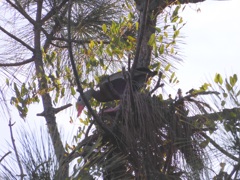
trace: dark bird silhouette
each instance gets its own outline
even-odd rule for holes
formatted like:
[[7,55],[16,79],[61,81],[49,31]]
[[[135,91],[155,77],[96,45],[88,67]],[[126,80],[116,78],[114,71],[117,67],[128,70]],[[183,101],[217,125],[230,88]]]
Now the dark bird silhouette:
[[[88,101],[93,97],[95,99],[100,102],[107,102],[115,100],[119,100],[123,94],[127,83],[127,81],[125,77],[123,72],[117,72],[107,77],[98,84],[99,90],[90,89],[84,92],[84,95]],[[155,76],[157,73],[156,71],[152,71],[147,68],[141,67],[135,69],[134,71],[132,79],[131,77],[133,89],[135,92],[143,87],[145,82],[151,77]],[[85,104],[81,96],[79,96],[77,103],[76,102],[78,113],[79,117],[81,113],[85,106]],[[117,107],[106,110],[105,112],[110,112],[115,111],[118,109],[118,105]]]

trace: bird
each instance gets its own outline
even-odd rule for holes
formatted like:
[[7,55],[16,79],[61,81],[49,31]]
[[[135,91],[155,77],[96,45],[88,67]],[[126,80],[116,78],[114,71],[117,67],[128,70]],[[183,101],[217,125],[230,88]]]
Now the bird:
[[[93,98],[100,102],[107,102],[121,99],[121,97],[124,93],[125,88],[127,83],[127,81],[123,72],[124,71],[122,71],[110,75],[106,77],[97,85],[98,89],[99,90],[90,89],[84,92],[85,99],[89,101],[92,97]],[[133,91],[136,91],[142,88],[147,80],[157,74],[157,71],[151,71],[150,69],[143,67],[138,67],[133,72],[133,77],[131,78],[133,87]],[[78,112],[77,116],[78,118],[81,114],[81,113],[85,106],[85,104],[81,96],[82,95],[80,95],[76,103],[77,110]],[[115,111],[119,109],[119,105],[118,107],[108,109],[104,112],[110,112]]]

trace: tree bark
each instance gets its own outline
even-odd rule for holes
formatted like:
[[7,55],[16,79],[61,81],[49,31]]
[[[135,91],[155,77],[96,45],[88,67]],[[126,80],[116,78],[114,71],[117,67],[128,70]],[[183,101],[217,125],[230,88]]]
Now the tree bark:
[[64,164],[64,167],[62,167],[62,163],[64,160],[64,156],[65,152],[60,136],[57,126],[56,121],[55,112],[52,104],[52,100],[50,96],[47,92],[48,87],[46,77],[45,79],[46,74],[45,74],[43,61],[42,57],[41,42],[41,31],[42,25],[41,21],[42,7],[43,2],[44,1],[41,0],[37,1],[37,7],[36,20],[34,26],[34,59],[36,70],[36,74],[38,78],[39,87],[40,91],[45,91],[45,92],[42,96],[42,100],[44,111],[44,115],[52,142],[54,147],[55,153],[57,159],[59,164],[59,168],[56,174],[56,179],[64,179],[68,178],[68,164]]

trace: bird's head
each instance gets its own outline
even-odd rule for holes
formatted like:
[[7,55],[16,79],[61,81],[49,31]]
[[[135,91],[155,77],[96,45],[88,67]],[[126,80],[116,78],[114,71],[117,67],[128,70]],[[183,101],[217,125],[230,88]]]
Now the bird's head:
[[79,117],[81,115],[83,108],[84,110],[85,104],[81,96],[80,95],[76,103],[76,107],[78,112],[77,117]]
[[[78,112],[77,116],[78,118],[81,114],[83,109],[84,109],[85,105],[85,103],[82,97],[81,98],[81,94],[78,98],[77,102],[76,103],[76,107]],[[88,102],[91,98],[92,96],[92,94],[94,90],[90,89],[91,90],[86,90],[88,91],[84,92],[84,96]]]

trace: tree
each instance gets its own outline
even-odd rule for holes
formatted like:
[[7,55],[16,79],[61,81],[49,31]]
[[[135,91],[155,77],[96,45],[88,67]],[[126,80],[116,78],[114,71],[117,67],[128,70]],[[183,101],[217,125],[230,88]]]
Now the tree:
[[[34,31],[23,28],[26,34],[14,34],[1,25],[0,30],[24,48],[21,52],[17,49],[9,59],[14,63],[1,63],[1,67],[25,65],[26,66],[33,61],[35,72],[27,77],[34,77],[18,84],[11,79],[7,80],[7,84],[12,83],[16,95],[10,100],[17,108],[21,117],[26,118],[28,107],[31,103],[41,101],[45,110],[37,115],[45,118],[58,164],[55,177],[64,179],[69,177],[68,171],[70,162],[78,157],[79,166],[74,166],[73,175],[77,178],[87,178],[91,179],[99,173],[106,179],[132,178],[141,179],[160,179],[187,177],[192,176],[199,180],[205,166],[205,160],[202,155],[205,155],[205,147],[210,143],[237,163],[240,159],[221,148],[206,132],[216,132],[216,126],[214,122],[219,120],[219,115],[227,119],[237,119],[236,109],[224,109],[217,113],[209,114],[206,109],[211,107],[206,103],[197,98],[202,95],[219,95],[216,91],[207,91],[209,84],[204,84],[200,89],[191,91],[189,95],[183,96],[179,90],[177,99],[165,98],[160,95],[154,95],[155,91],[162,86],[161,82],[167,75],[172,83],[177,81],[173,71],[169,71],[173,65],[172,61],[177,59],[175,47],[179,32],[183,25],[183,21],[178,14],[181,5],[190,1],[170,1],[166,2],[150,0],[142,1],[135,1],[138,14],[133,12],[134,8],[131,2],[119,3],[108,1],[63,1],[59,2],[45,1],[11,1],[7,0],[5,5],[10,5],[20,15],[25,19],[26,24],[30,24]],[[89,113],[85,120],[81,120],[88,128],[79,132],[77,136],[80,141],[76,147],[68,146],[64,149],[56,123],[55,114],[71,105],[67,104],[55,109],[52,103],[57,104],[61,98],[67,97],[66,89],[71,89],[71,96],[76,94],[74,86],[76,83],[80,94],[84,97],[83,88],[92,86],[101,81],[100,75],[119,69],[119,65],[125,65],[128,69],[124,71],[128,83],[125,94],[121,99],[121,109],[115,114],[96,114],[91,107],[99,107],[99,103],[95,101],[90,104],[86,102]],[[131,77],[133,70],[139,67],[149,67],[153,70],[161,71],[155,84],[143,89],[139,92],[132,92],[131,87]],[[128,18],[113,18],[113,14],[120,13],[119,4],[129,12]],[[238,136],[233,124],[230,129],[236,142],[234,148],[238,149]],[[226,81],[226,87],[233,87],[237,80],[236,76],[230,77],[230,83]],[[237,177],[239,167],[237,164],[229,175]],[[163,11],[169,6],[173,8],[170,12],[170,16]],[[217,74],[215,82],[222,84],[221,76]],[[160,27],[156,26],[158,17],[162,19]],[[15,58],[21,59],[31,57],[18,63]],[[229,122],[224,120],[225,127],[229,127]],[[84,77],[85,73],[91,73],[91,77]],[[178,166],[180,161],[188,166]],[[187,104],[191,104],[194,108],[190,110]],[[33,39],[33,42],[26,43],[28,39]],[[106,107],[114,105],[107,104],[102,105]],[[27,55],[21,53],[28,50]],[[189,2],[196,3],[200,1],[199,0]],[[80,84],[78,76],[82,79]],[[230,95],[233,97],[239,93]],[[232,93],[231,88],[227,90]],[[91,128],[94,132],[90,133]],[[172,33],[169,29],[173,29]]]

